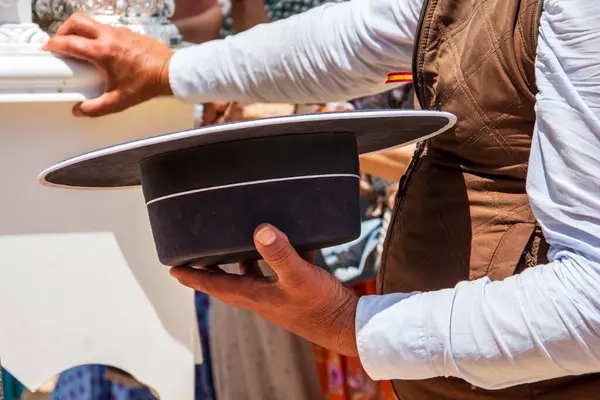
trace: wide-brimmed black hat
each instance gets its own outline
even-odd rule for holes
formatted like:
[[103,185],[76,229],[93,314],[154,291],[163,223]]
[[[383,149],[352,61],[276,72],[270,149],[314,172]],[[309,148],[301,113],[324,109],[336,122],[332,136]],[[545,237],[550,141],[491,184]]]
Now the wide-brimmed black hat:
[[270,223],[284,231],[298,251],[308,251],[346,242],[360,235],[358,155],[410,144],[441,133],[453,126],[456,120],[452,114],[432,111],[369,110],[298,115],[222,124],[136,140],[93,151],[58,163],[42,172],[39,179],[43,185],[86,189],[142,187],[159,258],[164,265],[206,265],[253,260],[260,258],[253,245],[253,231],[260,223]]

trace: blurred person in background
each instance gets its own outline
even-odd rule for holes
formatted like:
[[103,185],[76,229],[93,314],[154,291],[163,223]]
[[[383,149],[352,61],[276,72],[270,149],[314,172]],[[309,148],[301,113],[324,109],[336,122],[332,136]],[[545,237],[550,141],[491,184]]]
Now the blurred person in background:
[[177,21],[201,14],[218,4],[218,0],[174,0],[175,10],[173,14],[170,18],[171,22],[177,22]]
[[[216,39],[223,38],[248,29],[258,24],[277,21],[306,11],[325,3],[336,2],[346,0],[218,0],[204,11],[193,14],[177,14],[172,19],[182,36],[184,41],[197,44]],[[177,0],[180,1],[189,2],[192,0]]]

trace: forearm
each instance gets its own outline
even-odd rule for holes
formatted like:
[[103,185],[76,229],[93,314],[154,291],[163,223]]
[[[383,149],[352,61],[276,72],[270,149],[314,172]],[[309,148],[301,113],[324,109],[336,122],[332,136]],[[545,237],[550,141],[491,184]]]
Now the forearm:
[[173,58],[169,69],[171,86],[176,96],[186,102],[230,101],[247,101],[305,103],[333,101],[377,93],[391,88],[384,83],[386,74],[393,70],[410,68],[412,48],[421,0],[384,1],[354,0],[346,3],[327,4],[302,14],[269,24],[262,24],[235,36],[178,51]]
[[269,22],[269,18],[265,6],[264,0],[233,0],[231,3],[231,15],[234,33],[239,33],[247,30],[259,24]]
[[576,259],[535,268],[501,282],[490,282],[487,278],[460,284],[454,289],[411,295],[396,294],[364,297],[359,303],[356,324],[358,349],[364,368],[373,379],[427,379],[440,376],[459,377],[479,387],[490,389],[496,389],[563,376],[600,371],[600,357],[594,351],[600,344],[600,316],[593,281],[580,290],[581,278],[593,271]]
[[198,44],[217,39],[219,35],[219,31],[223,23],[223,15],[219,5],[215,5],[210,8],[201,14],[190,17],[177,20],[174,24],[178,29],[183,38],[184,41]]

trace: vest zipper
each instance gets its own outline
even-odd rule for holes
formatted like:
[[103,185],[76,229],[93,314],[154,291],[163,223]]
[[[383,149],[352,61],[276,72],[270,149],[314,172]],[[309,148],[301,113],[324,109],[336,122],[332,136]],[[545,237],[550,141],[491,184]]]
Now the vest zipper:
[[426,12],[429,5],[429,0],[424,0],[421,10],[414,41],[414,51],[412,63],[413,81],[413,85],[415,94],[420,105],[421,109],[425,109],[423,106],[423,95],[420,88],[419,83],[419,78],[418,69],[420,62],[420,53],[421,35],[422,27],[425,17]]
[[[400,179],[399,186],[396,196],[395,205],[388,228],[387,233],[386,241],[381,259],[380,272],[381,279],[380,280],[381,284],[377,292],[383,293],[385,289],[387,262],[387,258],[389,251],[389,246],[391,237],[394,233],[402,203],[402,197],[410,177],[419,163],[422,154],[424,150],[424,142],[419,142],[406,171]],[[420,105],[423,108],[422,96],[420,92],[418,71],[420,52],[421,32],[427,9],[429,5],[429,0],[425,0],[421,10],[414,41],[414,51],[412,63],[413,75],[413,86],[415,94]],[[400,397],[396,394],[399,399]]]
[[381,285],[378,291],[381,295],[385,290],[385,278],[387,267],[387,258],[390,246],[390,239],[394,234],[398,220],[398,216],[402,208],[403,196],[405,190],[409,179],[419,164],[424,150],[424,142],[419,142],[406,171],[401,178],[398,185],[398,190],[396,195],[395,204],[388,227],[386,235],[386,241],[381,257],[380,274],[381,272]]

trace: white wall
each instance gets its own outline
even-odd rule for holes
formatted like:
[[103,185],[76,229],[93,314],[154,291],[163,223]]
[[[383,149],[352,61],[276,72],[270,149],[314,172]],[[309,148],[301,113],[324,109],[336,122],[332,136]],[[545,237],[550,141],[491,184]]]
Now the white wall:
[[198,354],[198,340],[192,291],[177,284],[168,274],[168,268],[158,262],[140,189],[109,191],[82,191],[41,187],[35,178],[41,171],[54,163],[90,150],[132,139],[191,128],[193,124],[192,106],[184,105],[172,99],[158,99],[119,114],[99,119],[76,119],[69,114],[73,103],[0,103],[0,321],[0,355],[3,365],[33,391],[51,376],[74,365],[93,363],[113,365],[129,372],[156,389],[164,400],[194,399],[194,353]]

